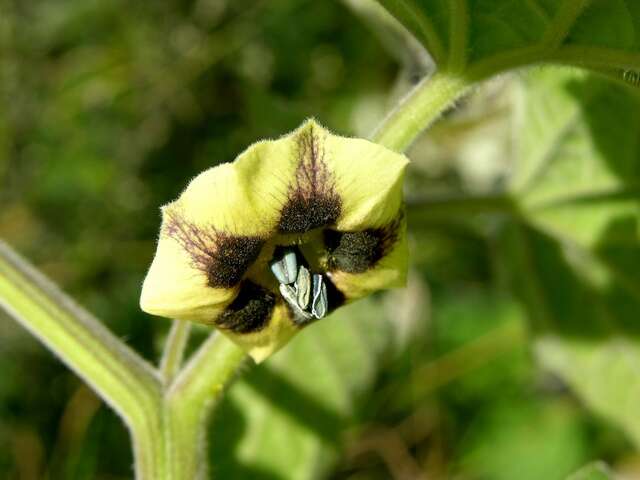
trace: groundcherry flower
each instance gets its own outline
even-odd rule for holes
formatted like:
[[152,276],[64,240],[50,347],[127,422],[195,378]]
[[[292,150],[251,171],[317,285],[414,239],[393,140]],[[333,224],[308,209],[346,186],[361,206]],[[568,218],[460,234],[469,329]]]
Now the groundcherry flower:
[[407,157],[365,140],[334,135],[310,119],[289,135],[253,144],[232,162],[216,166],[195,177],[178,199],[162,208],[163,219],[156,254],[143,285],[140,303],[143,310],[152,314],[213,325],[260,362],[280,348],[299,330],[343,305],[378,290],[403,285],[406,277],[407,261],[406,221],[403,211],[402,185]]

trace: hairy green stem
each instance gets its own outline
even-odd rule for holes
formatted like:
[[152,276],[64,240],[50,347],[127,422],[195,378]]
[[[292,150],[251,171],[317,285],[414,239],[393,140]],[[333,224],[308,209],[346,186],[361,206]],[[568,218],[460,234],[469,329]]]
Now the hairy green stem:
[[445,72],[437,72],[431,76],[422,80],[401,102],[380,125],[372,135],[372,140],[391,149],[398,151],[405,151],[425,129],[470,88],[471,84],[465,77]]
[[207,443],[206,429],[210,415],[225,387],[233,379],[241,364],[247,357],[244,351],[222,334],[213,333],[180,373],[166,393],[164,400],[164,417],[165,435],[171,442],[167,444],[171,478],[180,479],[207,479],[207,463],[206,459]]
[[122,418],[131,432],[136,456],[136,475],[146,479],[161,478],[164,472],[162,465],[156,458],[162,457],[162,427],[159,414],[161,385],[155,370],[138,355],[119,340],[100,322],[80,307],[5,244],[0,241],[0,306],[27,329],[60,358],[70,368],[88,383]]
[[181,320],[174,320],[166,341],[160,365],[160,371],[161,377],[165,385],[169,385],[181,368],[185,352],[189,337],[191,325],[189,322]]
[[136,478],[143,480],[190,480],[206,477],[206,464],[205,446],[207,420],[218,398],[246,357],[243,351],[224,336],[213,333],[185,367],[180,369],[190,329],[189,323],[176,321],[169,335],[159,372],[117,338],[100,322],[76,304],[58,288],[10,249],[6,244],[0,242],[0,307],[25,327],[93,388],[121,417],[130,431],[134,449]]

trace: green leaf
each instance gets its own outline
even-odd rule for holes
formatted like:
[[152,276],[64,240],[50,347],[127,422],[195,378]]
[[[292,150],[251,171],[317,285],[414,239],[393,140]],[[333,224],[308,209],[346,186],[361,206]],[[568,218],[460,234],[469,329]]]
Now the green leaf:
[[366,300],[340,310],[330,317],[306,329],[284,349],[267,362],[251,369],[231,390],[217,411],[213,427],[211,453],[215,469],[213,473],[219,478],[286,479],[308,479],[321,477],[336,459],[340,448],[340,434],[354,417],[358,400],[372,386],[381,352],[388,348],[393,337],[390,323],[381,312],[380,301]]
[[640,445],[640,421],[637,414],[637,408],[640,397],[640,376],[637,368],[640,363],[640,350],[636,342],[620,338],[589,342],[582,342],[567,338],[542,338],[537,345],[537,354],[547,368],[559,374],[583,400],[587,406],[621,427],[636,445]]
[[640,67],[640,1],[636,0],[444,0],[378,0],[383,6],[412,32],[431,54],[441,69],[461,73],[476,79],[483,78],[508,69],[533,63],[546,62],[580,65],[599,70],[606,70],[621,79],[625,70]]
[[538,334],[537,353],[543,365],[567,381],[588,406],[616,424],[640,446],[640,421],[636,407],[640,402],[640,373],[637,369],[640,359],[640,271],[637,267],[640,263],[640,100],[626,89],[616,87],[604,80],[579,72],[547,68],[529,75],[523,82],[519,111],[517,162],[510,186],[518,218],[507,225],[502,234],[502,247],[507,271],[518,293],[525,303]]
[[608,82],[577,72],[549,69],[532,74],[524,80],[522,110],[516,114],[521,119],[518,158],[511,184],[511,193],[525,228],[509,235],[525,237],[515,245],[521,268],[539,279],[538,287],[529,289],[530,298],[556,284],[570,287],[573,297],[559,289],[538,300],[538,322],[579,334],[613,334],[623,332],[636,335],[640,332],[640,325],[635,316],[640,298],[640,272],[636,267],[640,258],[640,229],[640,100],[624,89],[614,87]]
[[613,480],[614,477],[608,467],[602,462],[594,462],[587,465],[571,475],[566,480]]

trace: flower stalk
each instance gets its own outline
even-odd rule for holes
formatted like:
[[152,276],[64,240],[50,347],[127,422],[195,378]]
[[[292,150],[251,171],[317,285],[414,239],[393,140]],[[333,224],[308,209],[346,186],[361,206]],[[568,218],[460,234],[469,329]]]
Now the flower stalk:
[[[189,325],[181,321],[174,321],[159,368],[154,368],[116,337],[98,320],[82,309],[6,245],[0,242],[0,306],[33,334],[97,392],[121,417],[130,431],[134,450],[136,477],[141,480],[190,480],[207,477],[206,432],[207,421],[216,404],[247,356],[242,348],[225,336],[214,332],[183,367],[183,358],[189,335]],[[404,151],[422,131],[468,89],[469,84],[460,77],[438,73],[417,86],[377,129],[372,140],[395,151]],[[328,301],[322,298],[323,279],[317,281],[320,302],[316,308],[326,307]],[[312,305],[311,310],[318,317],[323,316]],[[297,288],[314,290],[312,284]],[[338,258],[332,260],[334,266],[343,260]]]
[[472,82],[462,75],[441,71],[423,79],[415,88],[411,90],[397,106],[381,123],[375,130],[371,137],[373,141],[395,151],[405,152],[423,131],[450,107],[471,88]]

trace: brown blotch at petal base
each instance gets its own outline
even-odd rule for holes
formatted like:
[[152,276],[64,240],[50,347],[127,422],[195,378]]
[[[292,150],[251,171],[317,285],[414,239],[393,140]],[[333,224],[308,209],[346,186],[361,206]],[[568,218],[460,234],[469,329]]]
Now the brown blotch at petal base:
[[342,232],[331,230],[324,230],[324,241],[329,253],[328,260],[328,270],[337,270],[356,274],[365,272],[371,268],[375,267],[378,262],[388,254],[398,239],[398,233],[402,216],[384,227],[354,232]]
[[231,331],[238,334],[245,334],[259,331],[266,327],[272,315],[276,300],[275,294],[264,288],[250,281],[244,281],[241,286],[239,294],[236,298],[218,318],[216,318],[215,323],[219,328]]
[[342,202],[339,196],[335,191],[334,179],[325,162],[325,152],[323,146],[323,139],[311,127],[298,135],[298,163],[295,184],[289,191],[287,201],[282,210],[278,226],[279,233],[303,233],[321,227],[335,224],[341,213]]
[[167,218],[164,231],[166,235],[179,243],[191,257],[193,267],[205,273],[208,286],[214,288],[229,288],[238,284],[247,270],[257,258],[264,243],[263,239],[259,237],[234,235],[219,231],[212,227],[204,228],[186,220],[181,216],[172,211]]

